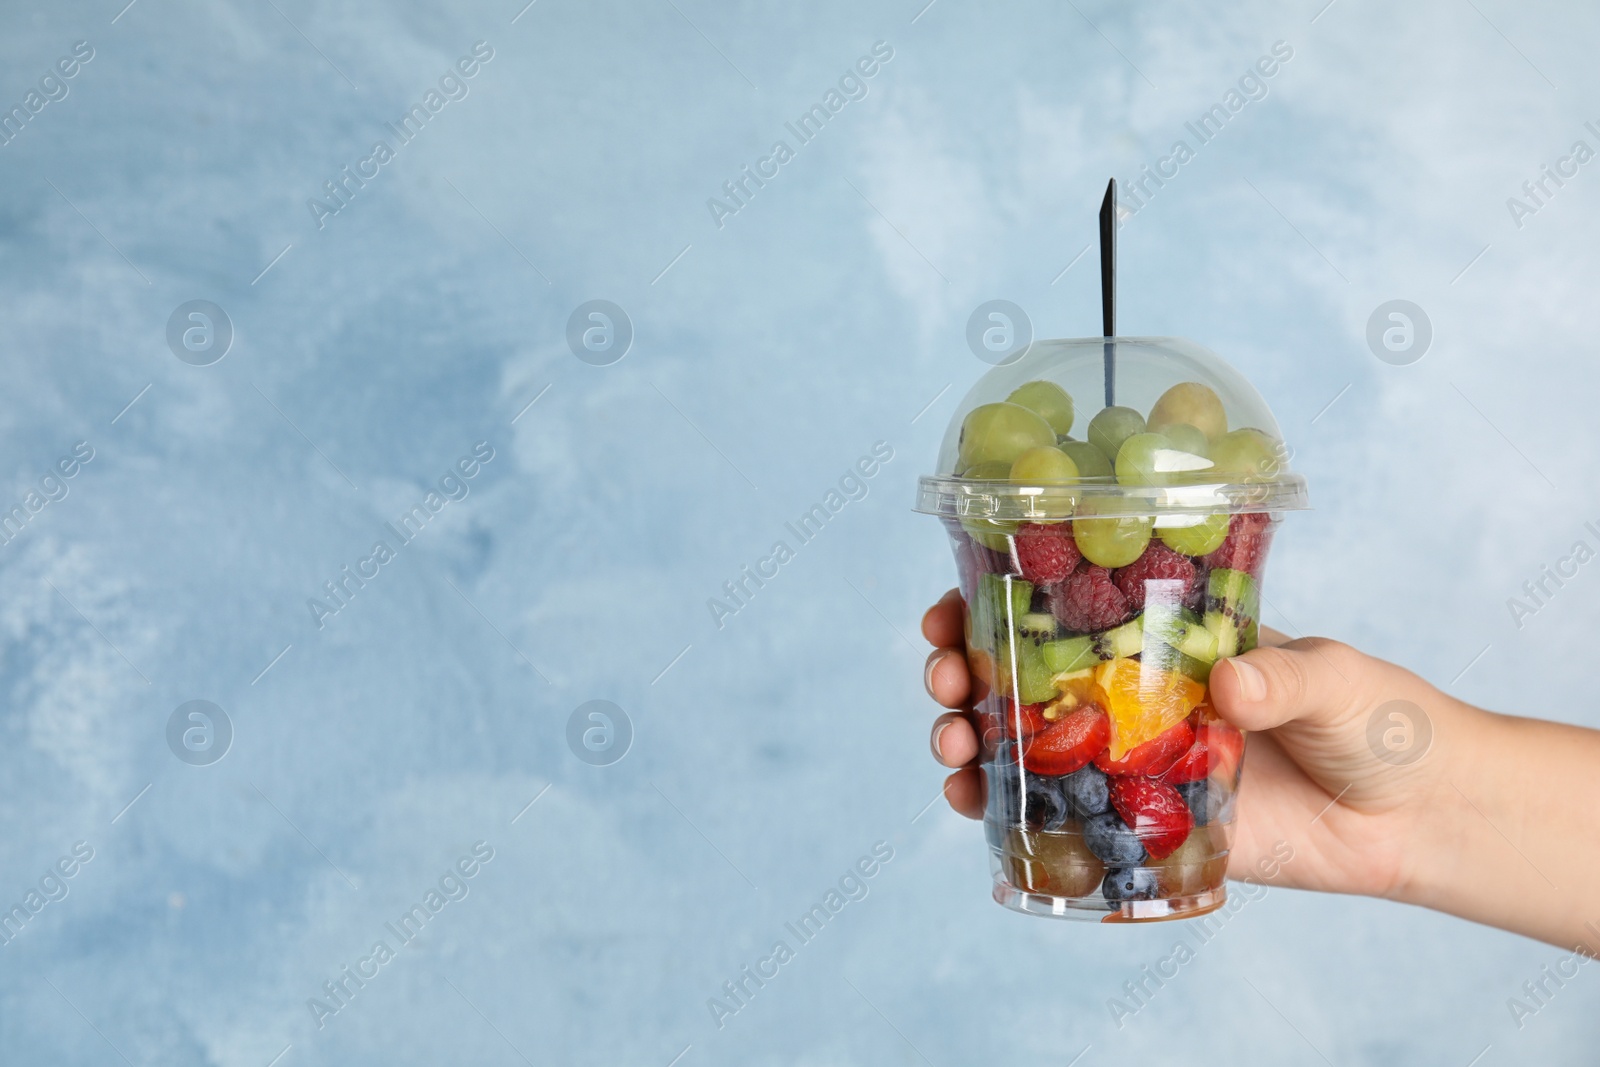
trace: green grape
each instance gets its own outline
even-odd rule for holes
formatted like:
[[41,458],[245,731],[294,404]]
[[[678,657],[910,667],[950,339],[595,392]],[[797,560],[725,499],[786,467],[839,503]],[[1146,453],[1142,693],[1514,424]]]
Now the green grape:
[[1213,442],[1227,432],[1227,420],[1222,404],[1216,393],[1206,385],[1194,382],[1182,382],[1168,389],[1151,408],[1148,424],[1150,430],[1160,431],[1171,425],[1182,423],[1196,427]]
[[1096,446],[1086,441],[1076,441],[1068,440],[1060,443],[1057,447],[1073,460],[1082,478],[1113,477],[1114,471],[1111,462]]
[[1001,553],[1010,553],[1009,536],[1015,533],[1017,523],[1003,520],[977,519],[964,519],[961,524],[964,530],[980,545]]
[[1115,464],[1116,477],[1119,483],[1130,486],[1168,486],[1194,482],[1196,472],[1209,471],[1213,465],[1202,456],[1178,447],[1164,434],[1145,433],[1131,436],[1122,445]]
[[1150,540],[1154,519],[1146,516],[1085,517],[1092,515],[1095,509],[1094,501],[1084,501],[1079,506],[1078,515],[1073,522],[1074,539],[1083,556],[1093,564],[1109,568],[1121,567],[1132,563],[1142,555]]
[[1175,449],[1204,458],[1208,457],[1209,449],[1209,442],[1204,432],[1187,423],[1174,423],[1165,427],[1160,431],[1172,444]]
[[1027,485],[1055,485],[1072,483],[1078,481],[1079,473],[1074,461],[1059,448],[1048,446],[1029,449],[1016,459],[1009,471],[1009,477],[1012,482]]
[[1093,444],[1108,458],[1116,456],[1122,444],[1128,437],[1145,432],[1146,426],[1142,415],[1131,408],[1116,406],[1104,408],[1096,414],[1089,424],[1086,435],[1089,443]]
[[1078,482],[1078,470],[1072,460],[1058,448],[1047,446],[1028,450],[1017,459],[1010,471],[1010,479],[1013,483],[1030,487],[1027,491],[1030,513],[1038,517],[1033,521],[1051,521],[1069,517],[1073,509],[1074,495],[1070,490],[1050,488],[1033,488],[1065,485]]
[[1172,451],[1170,444],[1163,435],[1155,433],[1138,433],[1127,438],[1120,447],[1115,460],[1115,472],[1117,480],[1120,484],[1131,486],[1154,486],[1167,484],[1165,454]]
[[1072,398],[1061,386],[1046,380],[1036,380],[1020,386],[1007,397],[1007,401],[1027,408],[1041,415],[1060,436],[1070,432],[1074,419],[1074,404]]
[[1001,402],[982,405],[969,412],[963,421],[958,451],[958,469],[968,469],[980,462],[991,461],[1009,464],[1030,448],[1055,444],[1056,434],[1047,421],[1038,413],[1015,404]]
[[1010,477],[1010,465],[1002,462],[992,461],[985,461],[973,465],[963,470],[959,477],[966,479],[981,480],[1004,480]]
[[1284,450],[1281,442],[1254,428],[1243,428],[1223,435],[1212,443],[1211,459],[1219,474],[1235,482],[1244,483],[1270,481],[1276,477],[1284,463]]
[[1226,514],[1218,514],[1207,517],[1198,524],[1184,527],[1164,527],[1156,531],[1157,536],[1169,547],[1182,554],[1190,556],[1203,556],[1215,551],[1220,547],[1229,530],[1230,516]]

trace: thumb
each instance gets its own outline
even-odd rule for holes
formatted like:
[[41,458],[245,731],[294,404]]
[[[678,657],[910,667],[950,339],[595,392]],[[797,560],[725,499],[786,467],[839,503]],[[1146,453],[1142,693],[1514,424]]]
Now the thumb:
[[1346,717],[1359,702],[1360,693],[1366,691],[1378,662],[1340,643],[1318,638],[1295,640],[1274,648],[1258,648],[1217,664],[1209,679],[1210,693],[1214,707],[1228,722],[1247,730],[1270,729],[1295,720],[1327,725]]

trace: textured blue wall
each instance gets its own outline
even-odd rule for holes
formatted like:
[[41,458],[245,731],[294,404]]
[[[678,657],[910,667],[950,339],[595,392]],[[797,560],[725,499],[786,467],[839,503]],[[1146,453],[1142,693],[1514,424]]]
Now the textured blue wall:
[[[1178,928],[1105,929],[1023,919],[991,904],[980,830],[933,803],[942,775],[927,756],[919,613],[955,576],[942,530],[908,508],[957,399],[983,368],[963,341],[968,315],[985,299],[1015,300],[1044,337],[1098,332],[1093,219],[1106,176],[1177,169],[1121,231],[1123,331],[1188,336],[1231,358],[1274,405],[1318,506],[1282,529],[1269,583],[1274,626],[1347,638],[1488,706],[1591,723],[1599,576],[1583,570],[1533,615],[1514,620],[1506,602],[1599,521],[1592,306],[1600,162],[1533,199],[1521,189],[1583,141],[1600,149],[1595,12],[1504,3],[1179,5],[902,3],[519,2],[420,4],[111,0],[0,11],[0,108],[16,107],[0,158],[0,509],[24,509],[0,555],[0,905],[24,907],[0,952],[0,1059],[64,1064],[644,1063],[1323,1063],[1586,1062],[1594,1039],[1595,978],[1585,970],[1518,1029],[1505,1002],[1561,952],[1395,904],[1274,891],[1248,903],[1120,1028],[1107,1001],[1171,953]],[[1392,298],[1417,302],[1433,325],[1425,358],[1395,367],[1368,350],[1367,319]],[[624,359],[601,367],[574,357],[568,316],[595,298],[621,306],[634,334]],[[784,532],[878,444],[890,457],[811,541]],[[619,706],[609,766],[579,760],[568,720],[591,699]],[[732,616],[707,605],[784,539],[794,553]],[[707,1009],[782,939],[791,951],[734,1015]],[[219,305],[233,333],[224,359],[219,336],[174,311],[196,299]],[[833,889],[840,910],[808,941],[786,929]],[[1204,142],[1187,127],[1215,104],[1229,121]],[[1247,77],[1277,41],[1292,53],[1268,79]],[[170,720],[192,700],[211,701],[222,718]],[[814,137],[797,125],[815,104],[837,111]],[[412,940],[400,921],[416,904],[428,919]]]

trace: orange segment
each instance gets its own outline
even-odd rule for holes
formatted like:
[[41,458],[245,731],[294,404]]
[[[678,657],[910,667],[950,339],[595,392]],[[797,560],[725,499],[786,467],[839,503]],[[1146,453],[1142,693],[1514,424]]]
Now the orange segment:
[[1105,694],[1112,730],[1109,756],[1119,760],[1130,750],[1166,731],[1188,716],[1205,695],[1205,686],[1179,672],[1167,670],[1129,658],[1115,658],[1095,668],[1095,682]]

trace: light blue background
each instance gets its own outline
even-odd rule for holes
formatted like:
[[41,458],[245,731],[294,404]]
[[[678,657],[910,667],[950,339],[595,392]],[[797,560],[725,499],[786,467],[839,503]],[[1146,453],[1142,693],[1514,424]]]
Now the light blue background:
[[[1595,975],[1586,969],[1519,1030],[1505,1003],[1561,951],[1396,904],[1275,891],[1248,907],[1123,1028],[1105,1001],[1171,949],[1174,928],[1107,929],[1022,918],[991,904],[980,830],[935,803],[918,616],[955,575],[939,525],[908,510],[957,399],[982,369],[962,339],[974,306],[1000,296],[1028,308],[1041,337],[1097,333],[1098,294],[1090,243],[1104,179],[1152,163],[1278,39],[1294,58],[1121,232],[1123,331],[1188,336],[1231,358],[1276,409],[1317,505],[1282,529],[1272,568],[1273,625],[1349,639],[1486,706],[1592,724],[1598,576],[1585,570],[1518,630],[1505,601],[1598,521],[1593,310],[1600,163],[1590,163],[1519,229],[1505,202],[1600,119],[1593,10],[1504,2],[1181,5],[902,3],[743,4],[542,0],[447,5],[170,0],[108,1],[0,11],[0,103],[9,108],[79,39],[96,56],[0,155],[0,500],[9,508],[78,440],[96,457],[0,554],[0,904],[16,903],[77,840],[95,856],[0,955],[0,1058],[9,1063],[219,1065],[406,1063],[868,1064],[1077,1063],[1588,1063],[1597,1036]],[[321,631],[305,603],[480,440],[496,458]],[[721,229],[705,205],[878,40],[895,52],[868,87]],[[495,855],[418,938],[319,1031],[306,1005],[480,839]],[[880,840],[895,854],[854,902],[720,1030],[705,1005]],[[705,605],[879,440],[895,458],[721,630]],[[480,39],[495,58],[320,231],[306,205]],[[179,763],[164,742],[168,715],[189,699],[215,700],[235,724],[232,751],[207,768]],[[621,363],[597,369],[567,350],[566,317],[592,297],[624,306],[637,338]],[[1425,307],[1436,336],[1421,363],[1393,368],[1366,349],[1367,316],[1394,297]],[[224,306],[237,334],[222,362],[194,368],[167,350],[166,318],[191,298]],[[636,733],[622,762],[593,768],[566,747],[567,716],[591,698],[619,703]]]

